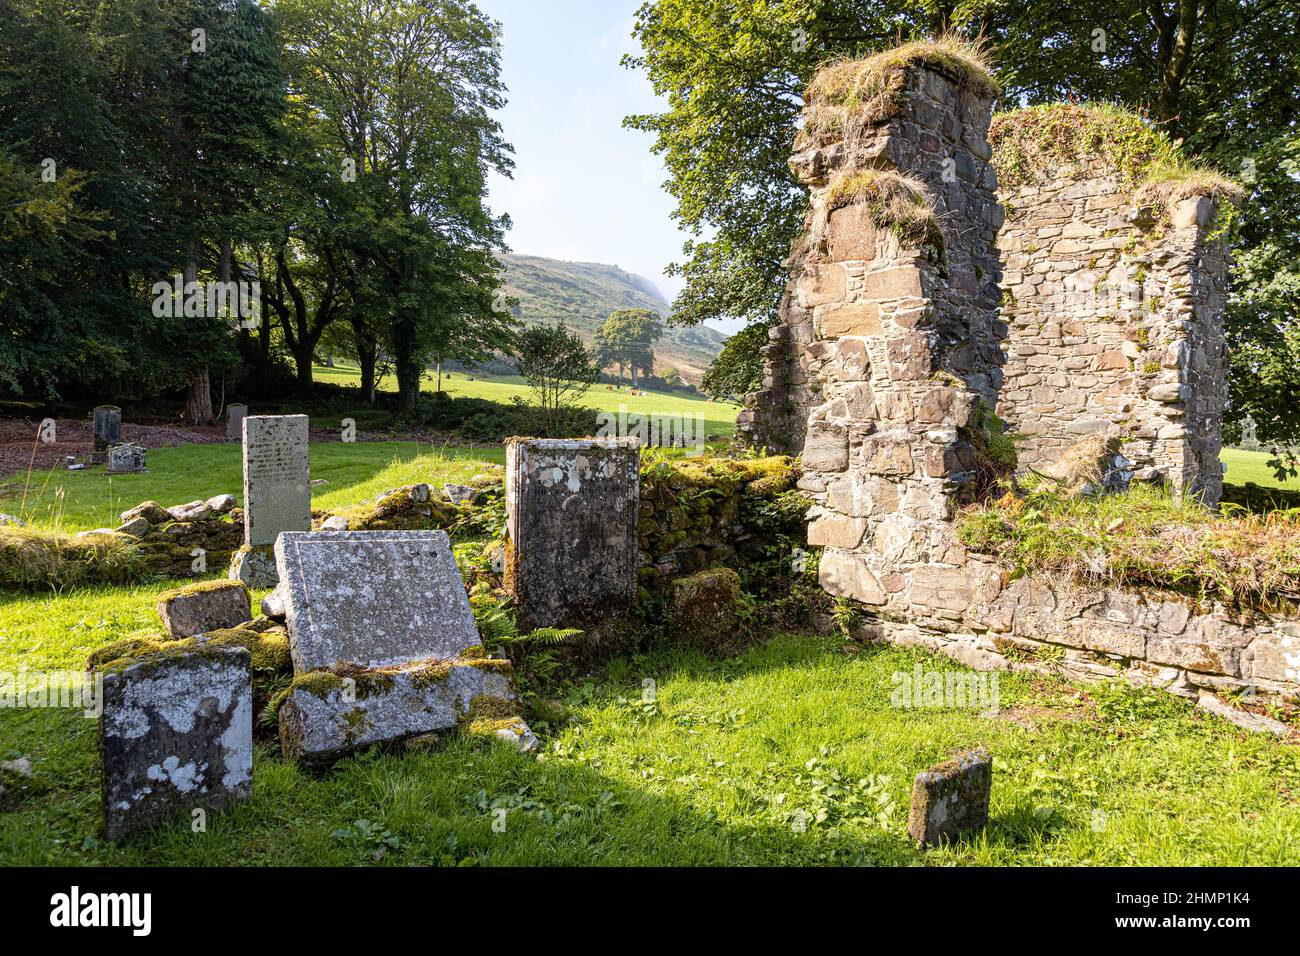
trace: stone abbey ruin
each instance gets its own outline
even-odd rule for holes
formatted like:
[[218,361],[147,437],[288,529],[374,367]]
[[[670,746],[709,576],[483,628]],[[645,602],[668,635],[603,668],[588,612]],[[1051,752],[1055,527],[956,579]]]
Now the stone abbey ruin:
[[814,78],[790,163],[812,196],[804,232],[789,261],[791,279],[765,355],[764,389],[751,397],[739,427],[756,444],[803,457],[802,490],[814,499],[808,544],[825,548],[819,574],[827,591],[867,606],[876,638],[928,646],[983,669],[1043,659],[1076,678],[1122,675],[1194,698],[1237,687],[1284,695],[1300,688],[1300,630],[1294,621],[1192,603],[1180,596],[1070,583],[1031,573],[1016,578],[992,559],[964,548],[956,533],[957,508],[988,491],[998,445],[1017,432],[1018,467],[1069,481],[1086,462],[1107,488],[1139,481],[1162,483],[1213,506],[1222,491],[1221,428],[1226,396],[1223,309],[1229,261],[1216,226],[1237,188],[1208,171],[1177,164],[1176,149],[1137,118],[1115,108],[1062,105],[991,115],[996,83],[976,58],[943,44],[911,44],[865,60],[833,64]]

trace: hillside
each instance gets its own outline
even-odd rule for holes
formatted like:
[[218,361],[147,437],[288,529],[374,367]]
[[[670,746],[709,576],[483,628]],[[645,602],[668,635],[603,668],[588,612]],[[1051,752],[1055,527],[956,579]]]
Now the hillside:
[[[647,308],[666,316],[670,310],[669,304],[652,282],[610,264],[567,262],[538,257],[510,254],[500,257],[506,268],[506,288],[509,295],[520,300],[516,313],[527,322],[551,322],[560,319],[589,339],[613,310],[626,308]],[[675,365],[689,381],[698,384],[705,370],[721,349],[725,336],[711,327],[668,327],[663,338],[655,345],[656,371]]]

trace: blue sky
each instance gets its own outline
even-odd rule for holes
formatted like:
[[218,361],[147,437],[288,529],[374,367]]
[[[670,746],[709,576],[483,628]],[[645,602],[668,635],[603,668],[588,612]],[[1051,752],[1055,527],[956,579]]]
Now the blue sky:
[[[567,260],[610,263],[654,281],[671,301],[681,284],[663,275],[663,269],[679,256],[684,236],[669,217],[675,203],[661,186],[666,177],[662,164],[650,151],[652,136],[621,127],[625,115],[662,109],[643,73],[620,67],[621,55],[640,49],[630,34],[639,0],[476,0],[483,12],[503,24],[503,75],[509,90],[509,104],[497,116],[515,150],[516,167],[513,180],[493,176],[489,201],[494,212],[510,213],[514,225],[507,239],[513,252]],[[739,323],[715,323],[726,332],[735,331]]]

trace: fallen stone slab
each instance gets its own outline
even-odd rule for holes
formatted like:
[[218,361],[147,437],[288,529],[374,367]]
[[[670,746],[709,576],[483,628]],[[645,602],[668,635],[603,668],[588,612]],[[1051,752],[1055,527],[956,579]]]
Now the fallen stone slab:
[[481,719],[505,719],[519,716],[512,669],[508,661],[483,658],[419,661],[386,668],[337,667],[298,674],[278,710],[278,723],[284,756],[313,765],[326,765],[353,751],[375,744],[391,743],[460,726]]
[[104,835],[118,842],[185,812],[218,810],[232,803],[252,797],[253,705],[249,650],[243,647],[208,645],[146,654],[103,669],[103,710],[100,720],[100,747],[103,769]]
[[251,620],[249,591],[240,581],[216,580],[196,583],[165,592],[159,596],[157,610],[169,635],[178,639],[236,627]]
[[984,827],[988,823],[992,776],[992,760],[986,752],[978,750],[964,754],[917,775],[912,793],[909,816],[909,834],[924,848],[949,840],[962,832]]
[[116,533],[130,536],[136,538],[143,538],[148,534],[152,527],[146,518],[138,517],[123,524],[116,529]]
[[1202,691],[1197,698],[1197,706],[1201,709],[1221,717],[1239,727],[1253,732],[1270,734],[1285,739],[1291,736],[1293,730],[1286,724],[1266,716],[1237,708],[1221,700],[1211,692]]
[[489,737],[508,743],[520,752],[526,754],[535,752],[540,745],[538,739],[526,722],[520,717],[497,718],[480,718],[472,721],[466,728],[466,732],[474,736]]
[[320,533],[286,532],[277,539],[275,553],[296,671],[300,674],[344,663],[374,668],[436,658],[446,660],[460,657],[481,642],[448,535],[442,531],[349,531]]
[[211,509],[213,514],[218,515],[227,514],[237,506],[237,500],[232,494],[221,494],[208,499],[205,503]]
[[213,510],[211,506],[205,501],[195,501],[167,509],[171,519],[180,522],[190,522],[202,520],[210,516]]

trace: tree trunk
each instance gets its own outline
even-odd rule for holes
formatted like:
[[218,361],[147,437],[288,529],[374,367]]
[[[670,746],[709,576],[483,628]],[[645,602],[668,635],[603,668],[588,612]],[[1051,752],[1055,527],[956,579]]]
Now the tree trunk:
[[352,327],[360,372],[362,395],[368,404],[375,403],[376,381],[377,341],[366,325],[364,321],[353,318],[350,323]]
[[[191,425],[208,425],[215,423],[215,416],[212,405],[209,370],[207,365],[203,365],[195,373],[188,387],[183,417],[185,422]],[[197,258],[195,257],[186,265],[183,277],[186,285],[197,280]]]

